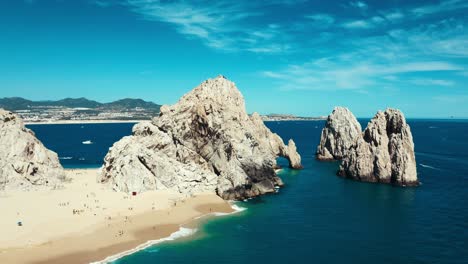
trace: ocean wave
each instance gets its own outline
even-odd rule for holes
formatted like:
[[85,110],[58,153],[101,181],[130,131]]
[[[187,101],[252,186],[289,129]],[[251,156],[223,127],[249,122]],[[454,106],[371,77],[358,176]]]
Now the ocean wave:
[[73,158],[74,157],[59,157],[60,160],[69,160]]
[[172,241],[180,238],[190,236],[196,233],[197,229],[186,228],[184,227],[180,227],[179,230],[173,233],[169,236],[164,238],[149,241],[141,245],[140,245],[133,249],[126,251],[120,253],[106,258],[105,260],[89,263],[92,264],[103,264],[112,262],[117,260],[121,258],[132,254],[139,251],[144,250],[154,245],[164,242],[168,241]]

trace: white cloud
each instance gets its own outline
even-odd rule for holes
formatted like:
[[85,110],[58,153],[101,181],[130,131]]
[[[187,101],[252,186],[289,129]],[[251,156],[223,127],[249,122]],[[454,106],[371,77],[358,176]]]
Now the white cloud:
[[349,29],[367,29],[374,28],[381,25],[386,23],[386,21],[383,17],[379,16],[373,16],[366,20],[356,20],[347,22],[342,24],[342,27]]
[[385,18],[390,21],[395,21],[403,19],[405,17],[403,13],[399,11],[392,11],[390,12],[389,12],[385,14],[384,15]]
[[373,27],[373,25],[367,21],[363,20],[357,20],[353,21],[347,22],[341,25],[345,28],[352,29],[365,29]]
[[349,3],[350,5],[350,6],[361,9],[367,9],[368,7],[368,6],[365,2],[361,1],[354,1]]
[[454,81],[435,79],[413,79],[408,82],[415,84],[415,85],[428,86],[452,86],[456,83],[452,82]]
[[411,10],[412,13],[418,16],[427,15],[438,13],[446,12],[448,11],[459,10],[468,8],[468,2],[465,0],[446,0],[438,3],[439,4],[426,5],[415,8]]
[[100,7],[107,7],[111,6],[111,3],[106,1],[96,0],[92,3]]

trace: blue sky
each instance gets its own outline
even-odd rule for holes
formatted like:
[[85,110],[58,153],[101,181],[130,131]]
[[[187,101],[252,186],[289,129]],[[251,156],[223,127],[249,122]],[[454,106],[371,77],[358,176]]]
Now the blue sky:
[[244,95],[249,112],[272,113],[287,113],[307,116],[326,115],[337,105],[347,106],[359,117],[373,116],[377,110],[392,107],[400,108],[410,117],[468,117],[468,1],[458,0],[423,1],[311,1],[301,0],[233,1],[83,0],[1,0],[0,8],[0,97],[20,96],[31,99],[58,99],[66,97],[85,97],[104,102],[126,97],[141,98],[159,103],[172,104],[181,96],[204,80],[222,74],[235,82]]

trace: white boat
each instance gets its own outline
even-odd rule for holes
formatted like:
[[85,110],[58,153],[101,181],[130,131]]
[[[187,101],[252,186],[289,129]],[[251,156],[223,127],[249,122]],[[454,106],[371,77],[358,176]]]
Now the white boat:
[[82,144],[92,144],[94,143],[90,140],[86,140],[88,141],[83,141]]

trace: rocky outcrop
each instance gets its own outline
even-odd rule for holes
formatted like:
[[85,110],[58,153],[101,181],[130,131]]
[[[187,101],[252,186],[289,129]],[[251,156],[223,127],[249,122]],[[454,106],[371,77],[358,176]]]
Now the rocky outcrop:
[[393,109],[388,109],[384,112],[379,111],[369,123],[362,136],[358,138],[343,160],[339,170],[338,175],[362,181],[371,182],[388,183],[403,186],[414,186],[419,184],[417,177],[415,155],[412,134],[403,114],[399,110]]
[[275,187],[283,184],[280,178],[275,174],[276,158],[280,156],[287,158],[292,168],[301,168],[300,157],[292,140],[286,146],[278,135],[273,133],[266,127],[258,114],[247,115],[243,97],[233,82],[221,76],[214,79],[209,79],[185,95],[174,105],[161,107],[161,114],[150,122],[145,122],[135,125],[132,136],[125,137],[114,145],[106,156],[102,172],[98,179],[102,183],[110,185],[113,189],[128,192],[140,192],[148,190],[175,190],[182,193],[215,192],[225,199],[241,199],[275,191]]
[[42,189],[51,189],[58,188],[65,179],[65,174],[62,167],[59,162],[57,154],[47,149],[35,136],[33,132],[25,127],[23,121],[16,115],[10,112],[0,109],[0,190],[19,190]]
[[361,136],[362,131],[361,126],[351,111],[343,107],[336,107],[328,117],[325,126],[322,131],[320,143],[317,148],[316,157],[319,160],[340,160],[345,157],[349,149],[354,143],[357,138]]

